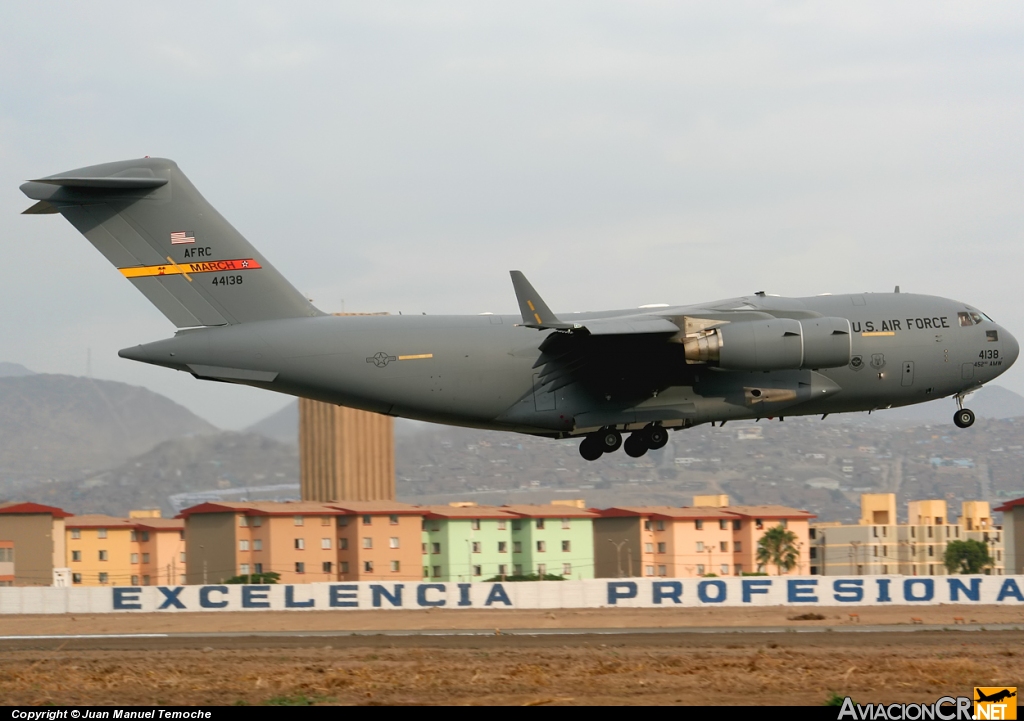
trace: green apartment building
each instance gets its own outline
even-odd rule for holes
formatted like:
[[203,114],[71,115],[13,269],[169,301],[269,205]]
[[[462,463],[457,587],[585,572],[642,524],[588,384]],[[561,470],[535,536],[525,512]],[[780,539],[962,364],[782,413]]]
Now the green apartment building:
[[426,579],[442,581],[480,581],[497,576],[520,575],[533,573],[561,575],[568,579],[594,579],[593,519],[597,514],[577,507],[565,505],[519,505],[515,506],[424,506],[423,537],[423,574]]

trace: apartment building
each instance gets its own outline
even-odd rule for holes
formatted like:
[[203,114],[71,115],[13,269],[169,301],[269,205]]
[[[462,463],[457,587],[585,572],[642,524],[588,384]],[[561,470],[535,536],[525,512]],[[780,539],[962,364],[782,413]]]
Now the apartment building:
[[206,503],[182,510],[188,551],[187,583],[218,583],[234,576],[273,572],[279,574],[281,583],[376,580],[419,580],[421,576],[421,509],[411,505],[392,501],[349,501],[337,503],[301,502],[274,502]]
[[97,515],[71,516],[65,520],[65,542],[67,566],[70,570],[72,585],[107,585],[116,586],[177,585],[184,582],[186,559],[183,520],[162,518],[159,510],[130,511],[128,518]]
[[511,523],[513,564],[512,571],[514,575],[535,573],[541,576],[548,574],[558,575],[568,579],[594,579],[594,519],[598,517],[597,512],[579,507],[571,502],[555,503],[547,505],[508,505],[500,508],[519,517]]
[[13,586],[66,586],[70,579],[65,563],[65,519],[72,515],[59,508],[34,503],[0,502],[0,540],[10,542],[16,551],[13,557]]
[[797,564],[788,574],[806,573],[808,568],[809,522],[814,514],[782,506],[729,506],[727,496],[699,497],[694,500],[715,505],[685,507],[616,507],[598,511],[600,517],[594,521],[595,537],[595,564],[597,577],[655,576],[670,577],[727,576],[759,571],[776,572],[774,568],[762,569],[756,559],[759,539],[772,527],[783,526],[794,533],[799,554]]
[[[946,500],[940,499],[917,500],[907,503],[908,523],[898,525],[895,515],[895,494],[863,494],[860,522],[854,526],[835,523],[816,524],[813,530],[810,573],[821,575],[876,575],[895,574],[915,576],[947,575],[944,561],[946,546],[951,541],[972,538],[987,544],[995,564],[985,572],[1001,576],[1005,571],[1002,529],[992,525],[988,502],[979,501],[963,501],[960,522],[951,522]],[[877,510],[881,505],[887,509],[884,515]]]
[[1003,513],[1003,522],[1002,527],[1003,537],[1005,574],[1024,574],[1024,497],[1009,501],[993,510]]

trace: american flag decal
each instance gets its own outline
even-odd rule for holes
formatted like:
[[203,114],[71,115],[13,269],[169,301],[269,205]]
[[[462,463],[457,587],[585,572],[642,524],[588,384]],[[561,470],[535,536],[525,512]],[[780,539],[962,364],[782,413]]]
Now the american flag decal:
[[172,245],[183,244],[192,244],[196,242],[194,236],[188,235],[188,232],[172,232],[170,235],[170,241]]

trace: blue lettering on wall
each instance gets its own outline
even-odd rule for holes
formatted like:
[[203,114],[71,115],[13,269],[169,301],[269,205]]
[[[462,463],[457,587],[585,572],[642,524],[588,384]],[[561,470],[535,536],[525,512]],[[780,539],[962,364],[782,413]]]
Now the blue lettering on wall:
[[446,589],[444,584],[419,584],[417,588],[417,602],[420,607],[440,607],[446,604],[445,598],[440,598],[433,600],[428,600],[427,592],[431,590],[439,591],[443,594]]
[[997,601],[1001,601],[1010,596],[1014,597],[1017,601],[1024,602],[1024,597],[1015,580],[1011,578],[1007,578],[1003,583],[998,594]]
[[[915,578],[913,579],[908,579],[904,581],[904,599],[910,601],[930,601],[934,596],[934,583],[933,579]],[[924,588],[922,596],[915,596],[914,587],[919,584]]]
[[787,601],[791,603],[804,602],[818,602],[818,597],[815,595],[814,590],[819,582],[815,579],[797,580],[792,579],[787,581]]
[[226,595],[229,592],[227,586],[219,585],[217,586],[205,586],[200,589],[199,596],[199,600],[201,608],[222,608],[227,607],[228,603],[226,599],[218,601],[211,600],[211,595],[215,593]]
[[890,596],[889,590],[891,579],[879,578],[881,579],[877,579],[878,589],[878,596],[876,600],[880,603],[885,602],[891,602],[892,600]]
[[751,603],[753,594],[768,594],[769,590],[772,585],[772,581],[765,579],[744,579],[742,582],[742,603]]
[[608,582],[607,587],[607,601],[609,605],[616,605],[619,599],[629,599],[637,597],[637,584],[631,581],[629,582]]
[[392,593],[386,590],[384,586],[377,584],[371,585],[373,607],[377,608],[381,607],[382,598],[387,600],[394,607],[402,607],[402,591],[405,584],[394,584],[394,592]]
[[114,610],[140,610],[142,607],[138,597],[142,589],[138,587],[115,587],[113,590],[113,606]]
[[157,588],[164,597],[164,601],[157,609],[162,610],[172,607],[182,609],[186,608],[185,604],[180,599],[180,595],[184,588],[180,586],[175,588],[159,587]]
[[[698,584],[698,598],[705,603],[720,603],[725,601],[727,596],[727,588],[724,581],[716,580],[711,581],[703,581]],[[716,589],[714,596],[710,595],[709,591],[710,587]]]
[[357,594],[358,586],[354,584],[342,584],[338,585],[331,585],[329,591],[329,606],[334,608],[343,607],[358,607]]
[[493,603],[500,602],[507,606],[513,606],[501,583],[495,583],[492,587],[485,602],[485,606],[491,606]]
[[471,583],[458,583],[459,595],[459,600],[457,605],[461,607],[471,606],[470,593]]
[[268,599],[268,594],[270,590],[270,585],[244,585],[242,588],[242,608],[270,608],[270,603]]
[[859,579],[853,580],[851,579],[835,580],[833,584],[834,598],[840,602],[861,602],[864,597],[863,580]]
[[313,597],[303,601],[295,601],[295,586],[287,585],[285,588],[285,604],[286,608],[309,608],[314,606],[315,600]]
[[683,589],[682,583],[678,581],[659,581],[653,583],[653,604],[661,605],[663,600],[670,600],[676,604],[681,603],[681,596]]
[[975,602],[980,601],[980,594],[981,578],[970,578],[970,589],[965,585],[961,579],[955,578],[948,578],[950,597],[950,602],[956,602],[960,600],[961,591],[967,599]]

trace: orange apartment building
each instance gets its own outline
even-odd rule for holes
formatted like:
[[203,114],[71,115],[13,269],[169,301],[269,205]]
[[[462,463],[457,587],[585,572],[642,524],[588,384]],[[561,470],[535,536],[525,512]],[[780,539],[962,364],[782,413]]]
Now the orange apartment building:
[[183,583],[186,559],[183,520],[161,518],[158,510],[130,511],[128,518],[99,515],[70,516],[65,522],[67,561],[73,585],[109,585],[114,586],[177,585]]
[[815,516],[805,511],[779,506],[721,506],[683,507],[617,507],[595,511],[601,515],[594,520],[595,576],[601,578],[640,576],[671,577],[695,577],[707,575],[730,576],[759,571],[775,573],[775,568],[760,568],[756,560],[758,540],[772,527],[782,525],[796,534],[799,559],[791,574],[806,574],[809,569],[809,520]]
[[186,542],[189,548],[186,578],[189,584],[219,583],[234,576],[273,572],[279,574],[281,583],[380,580],[421,580],[421,531],[423,511],[415,506],[393,501],[347,501],[335,503],[302,502],[274,502],[206,503],[183,510]]

